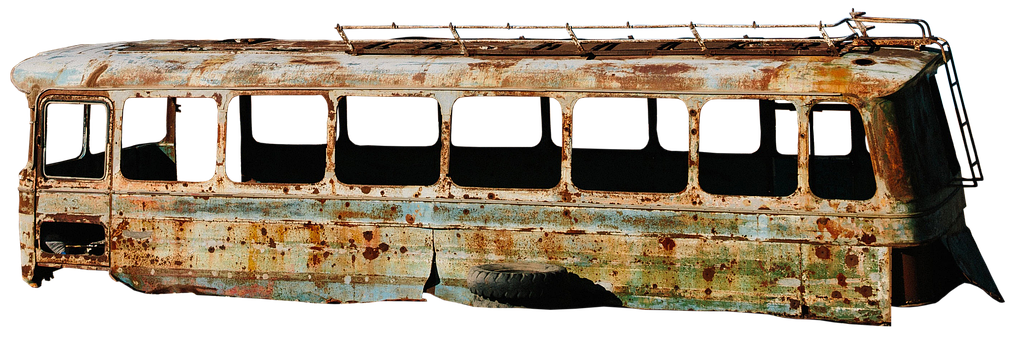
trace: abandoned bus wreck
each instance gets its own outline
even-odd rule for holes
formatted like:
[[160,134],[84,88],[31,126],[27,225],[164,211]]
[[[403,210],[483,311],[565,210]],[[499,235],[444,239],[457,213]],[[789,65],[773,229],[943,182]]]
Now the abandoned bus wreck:
[[[339,41],[287,41],[268,39],[149,41],[76,46],[45,52],[19,63],[12,72],[12,82],[27,96],[33,131],[28,164],[20,174],[19,222],[23,279],[37,287],[58,268],[102,270],[132,289],[149,293],[177,292],[328,303],[421,299],[424,291],[458,303],[549,308],[608,306],[659,309],[738,311],[866,324],[890,324],[890,307],[932,303],[963,282],[975,284],[997,300],[1003,300],[963,220],[964,189],[983,179],[949,47],[922,20],[873,18],[856,13],[833,25],[496,26],[338,26]],[[693,37],[669,39],[581,39],[582,30],[688,28]],[[704,38],[700,33],[725,28],[810,28],[813,38]],[[555,29],[567,32],[567,39],[467,39],[457,32],[467,30]],[[346,32],[369,29],[442,29],[453,37],[353,40]],[[909,37],[873,37],[870,24],[912,27],[922,33]],[[356,135],[395,136],[400,127],[419,134],[414,140],[358,139]],[[491,137],[504,134],[524,137],[522,143],[490,143]],[[717,146],[724,140],[750,140],[743,148]],[[642,137],[623,142],[628,127],[638,127]],[[471,123],[499,117],[528,123]],[[838,37],[827,32],[838,28],[849,32]],[[302,132],[282,139],[283,130]]]

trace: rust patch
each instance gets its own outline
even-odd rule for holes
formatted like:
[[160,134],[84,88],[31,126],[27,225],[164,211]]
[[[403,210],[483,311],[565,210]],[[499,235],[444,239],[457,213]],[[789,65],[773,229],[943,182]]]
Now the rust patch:
[[863,297],[868,298],[872,296],[873,294],[873,289],[869,286],[861,286],[855,288],[855,291],[863,296]]
[[101,216],[88,216],[74,215],[62,213],[51,215],[49,216],[56,222],[86,223],[92,224],[101,225]]
[[362,254],[364,258],[370,261],[375,259],[379,257],[379,252],[380,252],[378,248],[370,247],[366,247]]
[[496,59],[487,61],[475,63],[469,63],[468,66],[471,69],[477,71],[490,71],[496,69],[505,69],[513,66],[518,63],[519,59]]
[[408,224],[414,224],[415,222],[415,218],[410,214],[406,214],[405,219]]
[[311,56],[295,57],[291,58],[290,62],[295,63],[309,65],[321,65],[325,66],[338,65],[339,61],[335,58],[324,56],[319,56],[313,55]]
[[371,191],[372,190],[370,186],[364,186],[360,187],[361,192],[365,194],[369,194]]
[[820,217],[816,222],[819,230],[823,232],[827,232],[831,235],[833,239],[837,239],[840,237],[852,237],[856,234],[852,231],[842,226],[837,222],[833,220],[826,217]]
[[388,244],[384,243],[380,243],[378,246],[378,250],[384,253],[385,251],[386,253],[389,249],[390,248]]
[[633,72],[648,75],[653,75],[657,74],[662,75],[671,75],[696,71],[696,66],[689,65],[684,63],[669,64],[671,65],[663,64],[637,65],[632,67]]
[[401,248],[399,250],[400,253],[403,254],[407,252],[408,250],[405,246],[401,246]]
[[714,267],[708,267],[703,270],[702,275],[703,279],[709,282],[713,280],[716,271]]
[[876,242],[876,237],[872,234],[863,234],[859,239],[860,242],[870,245]]
[[105,63],[101,65],[92,72],[90,74],[85,83],[85,87],[96,87],[98,79],[102,74],[104,72],[108,69],[109,65]]
[[669,237],[663,237],[659,239],[659,243],[664,250],[667,251],[671,251],[675,248],[676,244],[674,240]]
[[842,298],[842,296],[841,292],[837,291],[832,291],[831,296],[833,298],[837,298],[835,299]]
[[25,278],[29,278],[32,272],[32,266],[25,265],[27,266],[21,266],[22,277]]
[[820,246],[815,249],[815,255],[819,258],[825,260],[831,259],[830,258],[831,254],[829,249],[825,246]]
[[852,268],[857,266],[859,263],[859,257],[853,254],[847,254],[845,257],[845,263],[847,266]]
[[19,195],[19,213],[26,214],[31,214],[33,207],[32,200],[32,196],[24,193]]
[[837,280],[837,284],[841,286],[846,287],[847,286],[846,277],[843,273],[839,273],[836,278]]
[[364,231],[362,234],[363,238],[367,241],[371,241],[373,238],[373,232],[371,231]]
[[801,307],[801,303],[799,300],[791,298],[789,298],[789,303],[790,309],[798,309]]

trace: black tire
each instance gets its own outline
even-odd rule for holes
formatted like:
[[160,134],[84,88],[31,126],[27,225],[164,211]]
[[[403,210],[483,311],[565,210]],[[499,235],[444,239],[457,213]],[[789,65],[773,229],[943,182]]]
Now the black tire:
[[568,273],[566,269],[558,265],[535,263],[496,263],[476,266],[470,269],[467,276],[467,285],[472,293],[487,298],[499,301],[528,301],[558,297],[565,290],[568,279]]

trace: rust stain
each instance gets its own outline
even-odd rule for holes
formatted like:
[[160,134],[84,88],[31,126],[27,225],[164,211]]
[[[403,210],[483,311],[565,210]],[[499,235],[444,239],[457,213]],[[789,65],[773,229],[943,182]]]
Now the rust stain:
[[658,240],[658,242],[662,249],[666,251],[673,251],[676,245],[675,241],[671,238],[667,237],[663,237]]
[[872,234],[862,234],[862,235],[859,239],[859,241],[863,243],[868,245],[872,244],[876,242],[876,236]]
[[379,257],[380,250],[378,248],[372,247],[365,247],[365,249],[362,253],[363,257],[367,260],[373,260]]
[[859,257],[853,254],[847,254],[844,261],[847,266],[851,268],[852,268],[856,267],[859,263]]
[[658,64],[636,65],[631,66],[632,72],[649,75],[653,74],[668,75],[675,75],[677,74],[693,72],[697,70],[695,66],[683,63],[676,64]]
[[425,82],[426,78],[426,74],[425,72],[421,72],[412,76],[412,81],[422,84]]
[[81,223],[101,225],[101,216],[89,215],[82,215],[63,213],[59,213],[55,214],[46,216],[57,222],[62,222]]
[[[876,127],[877,133],[881,135],[880,142],[882,151],[879,156],[885,161],[883,172],[887,173],[885,177],[889,192],[895,199],[903,201],[909,201],[915,197],[911,183],[911,179],[907,172],[907,162],[903,159],[904,149],[900,143],[904,140],[901,134],[893,127],[891,123],[882,127]],[[892,107],[889,107],[889,111],[892,111]]]
[[819,258],[823,260],[827,260],[831,258],[831,253],[827,246],[818,246],[815,250],[815,255]]
[[868,298],[872,296],[873,294],[873,289],[869,286],[860,286],[853,289],[858,293],[861,294],[863,297]]
[[89,76],[85,82],[85,87],[95,87],[98,85],[97,82],[100,76],[108,69],[109,65],[105,63],[98,67],[92,72],[91,72]]
[[482,72],[488,72],[501,71],[511,67],[517,64],[520,60],[520,58],[505,58],[501,59],[494,59],[487,61],[473,63],[469,63],[468,66],[471,70]]
[[819,230],[823,232],[827,231],[833,239],[837,239],[841,237],[847,238],[852,237],[856,234],[853,231],[847,228],[842,226],[837,222],[827,217],[820,217],[816,222]]
[[846,277],[843,273],[839,273],[836,278],[838,286],[839,285],[845,287],[847,286]]
[[302,64],[307,65],[332,66],[339,65],[339,60],[333,57],[313,55],[307,55],[309,56],[296,57],[290,58],[290,63]]
[[708,267],[703,270],[702,275],[703,279],[708,282],[713,281],[714,276],[716,271],[714,267]]

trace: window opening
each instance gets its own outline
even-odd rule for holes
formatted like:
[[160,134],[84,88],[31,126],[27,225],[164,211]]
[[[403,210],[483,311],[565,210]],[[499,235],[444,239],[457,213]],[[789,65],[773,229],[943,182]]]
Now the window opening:
[[121,172],[127,179],[199,182],[209,180],[214,174],[216,163],[217,141],[217,103],[211,98],[131,98],[126,100],[123,114],[122,133]]
[[439,179],[441,143],[440,139],[441,109],[436,99],[424,97],[364,97],[352,96],[339,98],[337,136],[335,157],[337,178],[341,182],[351,184],[386,185],[432,185]]
[[425,97],[367,97],[351,96],[340,99],[346,102],[346,133],[352,143],[359,146],[432,146],[439,140],[439,111],[438,104],[434,99]]
[[42,222],[39,227],[40,250],[47,253],[58,254],[83,255],[101,255],[105,254],[106,237],[105,230],[101,225],[84,223],[58,222]]
[[555,99],[542,97],[466,97],[458,99],[453,106],[449,175],[457,185],[476,187],[524,188],[550,188],[559,184],[561,157],[561,111],[559,103]]
[[876,185],[867,144],[863,122],[857,109],[848,103],[822,103],[814,106],[810,116],[810,149],[811,153],[810,164],[810,185],[812,193],[820,198],[833,199],[865,200],[872,198],[876,190]]
[[852,150],[852,143],[851,116],[848,110],[826,110],[814,111],[812,115],[817,117],[810,122],[812,130],[810,148],[811,154],[818,156],[842,156],[849,155]]
[[760,100],[712,100],[703,105],[700,117],[700,132],[701,140],[699,152],[704,153],[735,154],[751,154],[757,151],[761,145]]
[[573,132],[572,145],[573,149],[641,150],[647,145],[649,137],[648,124],[648,102],[646,98],[582,98],[575,103],[572,120]]
[[663,149],[670,151],[688,152],[689,148],[689,134],[687,133],[689,124],[689,118],[685,103],[679,100],[667,99],[656,99],[657,106],[656,129],[658,140]]
[[572,155],[571,177],[576,187],[588,190],[673,193],[684,190],[688,180],[688,136],[688,123],[686,106],[682,101],[675,99],[641,98],[584,98],[577,101],[573,110]]
[[784,155],[798,155],[799,137],[798,114],[791,104],[785,101],[775,101],[775,145],[779,154]]
[[242,95],[230,101],[227,134],[226,169],[231,180],[237,182],[280,183],[317,183],[325,177],[326,167],[328,105],[324,97],[313,95],[277,95],[258,96]]
[[106,156],[108,111],[106,106],[101,104],[48,103],[45,109],[45,136],[43,156],[44,164],[43,170],[45,175],[50,176],[89,178],[103,178]]
[[700,113],[699,185],[707,193],[726,195],[786,196],[794,192],[797,186],[797,173],[798,165],[795,150],[798,143],[798,125],[794,107],[790,102],[769,100],[733,99],[729,100],[713,100],[706,103]]

